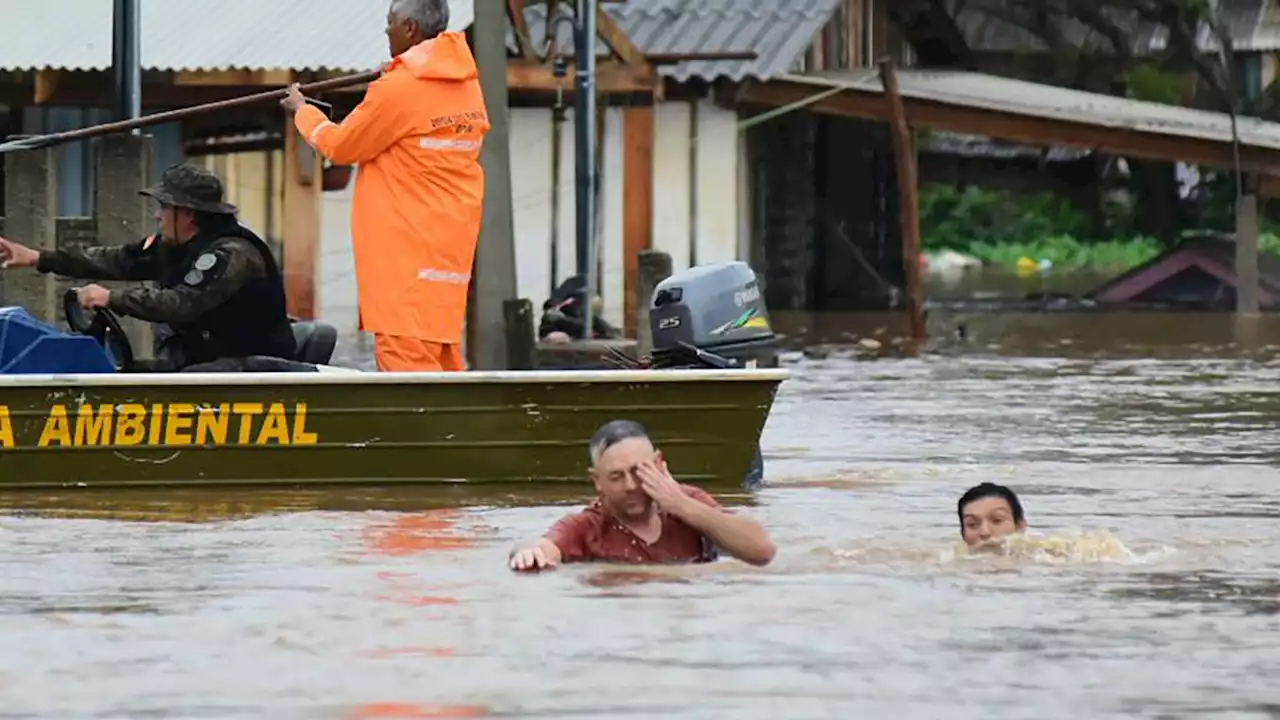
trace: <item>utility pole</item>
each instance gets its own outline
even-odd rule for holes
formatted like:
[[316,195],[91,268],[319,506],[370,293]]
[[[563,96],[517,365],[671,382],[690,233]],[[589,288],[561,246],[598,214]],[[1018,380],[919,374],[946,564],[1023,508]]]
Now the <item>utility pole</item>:
[[[139,0],[114,0],[113,21],[113,65],[116,87],[114,110],[117,120],[135,119],[141,117],[141,72],[140,39],[141,22]],[[132,134],[139,134],[140,130],[134,129]]]
[[475,346],[468,348],[473,370],[506,370],[508,354],[503,302],[516,297],[515,249],[513,236],[511,171],[510,166],[506,34],[508,21],[506,3],[486,0],[474,4],[473,45],[490,127],[481,150],[481,161],[485,174],[482,220],[473,273],[474,301],[467,321],[474,326],[468,334]]
[[584,339],[591,339],[594,317],[593,303],[598,290],[596,247],[595,243],[597,190],[596,153],[596,66],[595,45],[597,34],[597,0],[578,0],[575,28],[576,50],[575,104],[576,218],[576,246],[577,272],[586,278],[587,302],[584,311]]

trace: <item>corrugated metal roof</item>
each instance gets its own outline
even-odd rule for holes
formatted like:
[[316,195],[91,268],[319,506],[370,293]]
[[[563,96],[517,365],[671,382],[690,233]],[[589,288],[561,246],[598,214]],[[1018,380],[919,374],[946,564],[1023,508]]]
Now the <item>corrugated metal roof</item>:
[[[350,71],[376,67],[388,57],[384,29],[388,0],[142,0],[142,60],[145,68],[161,70],[266,69],[279,68]],[[762,80],[793,69],[817,32],[832,15],[841,0],[632,0],[603,6],[641,50],[655,53],[755,51],[759,58],[745,61],[699,61],[660,66],[661,74],[680,80],[754,77]],[[112,4],[109,0],[0,0],[0,68],[14,70],[52,68],[100,70],[111,66]],[[472,0],[450,0],[452,30],[468,28],[474,16]],[[544,38],[544,5],[526,8],[526,18],[537,43]],[[558,27],[560,48],[572,52],[571,30],[562,23]],[[508,31],[508,46],[515,48],[514,34]],[[603,43],[597,44],[599,54],[608,53]]]
[[1268,0],[1218,0],[1220,7],[1219,13],[1225,24],[1233,45],[1238,50],[1259,50],[1260,33],[1264,11]]
[[[907,97],[961,107],[989,110],[1006,114],[1088,124],[1168,136],[1199,139],[1222,143],[1232,143],[1231,122],[1225,114],[1088,92],[972,72],[902,69],[897,71],[901,95]],[[857,92],[883,93],[882,84],[876,70],[816,75],[787,75],[778,79],[813,86],[816,92],[826,88],[842,88]],[[1255,117],[1238,116],[1237,124],[1241,145],[1280,151],[1280,123],[1267,122]]]
[[753,60],[723,61],[691,61],[663,67],[661,73],[681,81],[696,78],[708,80],[724,77],[737,81],[748,77],[768,79],[793,70],[820,30],[830,19],[840,4],[839,0],[635,0],[617,8],[614,13],[622,28],[639,48],[648,53],[755,51],[759,57]]
[[[142,23],[141,54],[144,68],[158,70],[269,69],[358,70],[374,68],[387,59],[385,28],[388,0],[141,0]],[[55,69],[96,70],[111,68],[112,4],[109,0],[0,0],[0,68],[11,70]],[[450,0],[452,29],[471,24],[471,1]]]
[[[630,0],[601,5],[637,48],[646,53],[661,54],[732,52],[756,52],[757,59],[690,61],[659,66],[659,74],[679,81],[752,78],[766,79],[794,70],[817,33],[830,20],[841,0]],[[535,45],[542,47],[546,39],[545,6],[538,4],[526,8],[526,22]],[[572,32],[567,23],[556,23],[555,48],[558,53],[573,53]],[[595,50],[599,56],[609,55],[608,47],[598,40]],[[557,16],[572,14],[572,7],[563,2]],[[508,32],[508,48],[514,52],[517,48],[513,32]]]
[[1258,14],[1252,38],[1247,43],[1236,42],[1238,49],[1249,50],[1262,52],[1280,50],[1280,4],[1275,0],[1264,0]]
[[[1037,26],[1036,13],[1025,6],[1012,6],[1005,0],[979,0],[967,4],[955,13],[956,24],[969,47],[983,52],[1044,52],[1048,47],[1041,35],[1029,29]],[[1168,40],[1168,29],[1162,25],[1141,20],[1136,12],[1105,8],[1102,13],[1129,41],[1129,53],[1144,56],[1164,50]],[[1220,14],[1236,48],[1240,50],[1255,49],[1264,4],[1273,0],[1220,0]],[[1067,45],[1088,52],[1112,53],[1112,43],[1105,35],[1087,24],[1071,18],[1060,19],[1051,13],[1048,21],[1060,31]],[[1206,25],[1198,28],[1196,43],[1203,52],[1217,51],[1217,43],[1211,28]]]

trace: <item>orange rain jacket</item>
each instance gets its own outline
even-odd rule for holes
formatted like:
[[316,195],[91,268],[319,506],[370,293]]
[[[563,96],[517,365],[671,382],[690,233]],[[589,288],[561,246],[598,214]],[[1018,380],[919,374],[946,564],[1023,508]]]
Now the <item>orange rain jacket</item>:
[[361,329],[373,333],[409,337],[444,344],[462,343],[468,289],[481,220],[484,178],[478,155],[489,124],[474,58],[462,33],[445,32],[398,55],[380,78],[369,85],[363,100],[340,125],[327,120],[321,111],[309,105],[297,110],[294,123],[303,138],[335,164],[358,164],[351,217]]

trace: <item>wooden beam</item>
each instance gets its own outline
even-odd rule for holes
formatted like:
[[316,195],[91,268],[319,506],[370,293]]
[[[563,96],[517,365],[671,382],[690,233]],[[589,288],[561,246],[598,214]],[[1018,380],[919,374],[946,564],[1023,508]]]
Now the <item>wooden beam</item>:
[[648,298],[638,297],[638,259],[641,252],[652,248],[654,164],[653,153],[655,119],[653,106],[626,108],[623,119],[623,204],[624,308],[625,337],[636,337],[639,304],[647,302]]
[[[650,66],[628,66],[613,62],[598,64],[596,70],[597,93],[604,94],[643,92],[653,92],[660,84],[656,71]],[[576,69],[572,65],[567,68],[564,77],[556,78],[549,64],[512,62],[508,64],[507,74],[508,86],[512,91],[539,91],[552,92],[558,89],[568,92],[573,91]]]
[[[633,93],[650,93],[661,92],[662,82],[655,69],[648,65],[628,66],[618,62],[603,62],[597,64],[596,75],[597,92],[603,95]],[[573,92],[576,67],[570,62],[563,77],[555,77],[550,63],[513,60],[508,63],[507,74],[509,92],[554,92],[558,89],[569,95]],[[333,91],[336,94],[358,93],[367,90],[366,84]]]
[[[1056,145],[1103,151],[1114,155],[1233,168],[1234,161],[1231,143],[1096,125],[1081,121],[1072,121],[1017,115],[1013,113],[959,106],[943,102],[902,97],[906,119],[913,127],[975,134],[1035,145]],[[809,112],[886,121],[892,119],[882,93],[877,90],[844,89],[830,96],[802,105]],[[809,101],[825,91],[822,85],[775,80],[764,83],[750,83],[737,95],[740,103],[779,107]],[[1248,172],[1271,173],[1280,167],[1280,150],[1243,145],[1241,149],[1241,165]]]
[[34,82],[33,102],[38,105],[47,103],[54,97],[62,76],[62,72],[58,70],[49,70],[37,70]]
[[282,247],[283,269],[289,314],[306,321],[316,317],[315,289],[316,267],[320,242],[320,221],[323,183],[319,181],[322,173],[321,158],[296,131],[292,117],[286,114],[284,120],[285,144],[283,182],[284,186]]
[[891,125],[900,201],[901,238],[905,273],[911,338],[916,344],[927,338],[924,317],[924,296],[920,268],[921,243],[919,221],[917,162],[917,150],[913,131],[908,122],[892,63],[886,60],[880,62],[880,73],[886,90],[883,101],[891,117]]
[[1259,173],[1256,177],[1258,183],[1257,188],[1257,193],[1259,197],[1268,198],[1280,198],[1280,175],[1276,174],[1263,174]]
[[631,41],[625,32],[615,23],[610,15],[601,7],[597,6],[597,17],[596,21],[598,37],[605,42],[623,64],[633,66],[639,66],[645,64],[645,55]]
[[179,86],[286,86],[294,81],[294,72],[288,69],[267,69],[259,70],[240,69],[236,70],[212,70],[176,71],[173,75],[173,84]]

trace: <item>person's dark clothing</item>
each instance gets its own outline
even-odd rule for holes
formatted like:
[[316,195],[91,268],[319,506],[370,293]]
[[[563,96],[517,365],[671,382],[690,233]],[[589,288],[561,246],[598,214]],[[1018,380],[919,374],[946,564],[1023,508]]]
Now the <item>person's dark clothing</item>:
[[129,245],[92,247],[41,252],[38,270],[81,279],[138,281],[154,281],[157,287],[136,287],[111,291],[108,307],[118,314],[168,326],[156,328],[156,358],[164,357],[174,369],[224,358],[241,358],[255,355],[294,359],[295,343],[287,311],[282,275],[268,247],[260,238],[229,216],[216,216],[223,222],[212,224],[182,246],[167,245],[154,236]]

